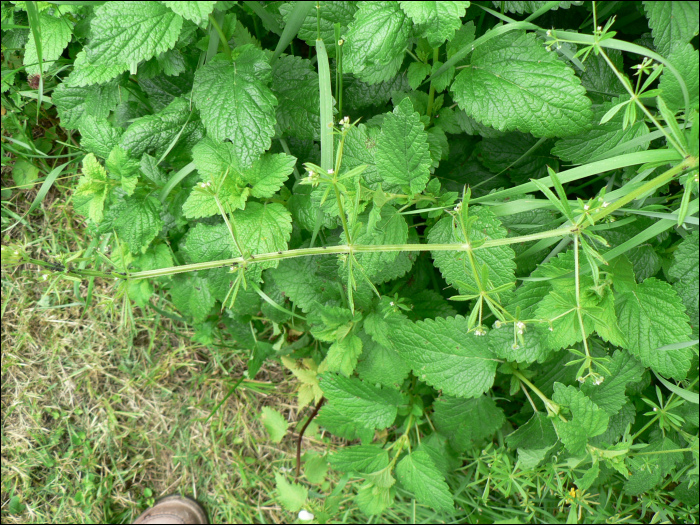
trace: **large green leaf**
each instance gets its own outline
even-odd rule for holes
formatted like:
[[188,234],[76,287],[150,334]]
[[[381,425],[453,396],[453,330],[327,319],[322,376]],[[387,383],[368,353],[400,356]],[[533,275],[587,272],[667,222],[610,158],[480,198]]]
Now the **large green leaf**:
[[447,394],[466,398],[477,397],[492,386],[498,361],[488,348],[487,339],[468,332],[466,318],[459,316],[452,318],[440,318],[413,323],[406,321],[388,334],[388,338],[403,360],[410,365],[415,375],[422,380]]
[[276,121],[275,112],[277,100],[268,86],[271,76],[271,70],[266,55],[250,43],[235,50],[235,57],[232,61],[223,55],[217,55],[196,73],[192,96],[199,110],[208,134],[217,141],[231,140],[237,158],[242,166],[248,166],[264,152],[270,145]]
[[480,45],[473,53],[470,66],[460,72],[452,84],[451,91],[456,102],[470,116],[482,123],[501,131],[518,130],[539,137],[571,136],[584,131],[591,123],[590,101],[573,70],[560,61],[555,53],[548,53],[532,33],[513,31]]

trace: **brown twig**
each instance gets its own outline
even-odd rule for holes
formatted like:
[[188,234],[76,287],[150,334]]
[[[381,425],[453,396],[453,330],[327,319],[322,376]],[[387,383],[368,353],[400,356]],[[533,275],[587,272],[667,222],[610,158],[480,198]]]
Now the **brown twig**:
[[300,475],[300,468],[301,446],[303,437],[306,430],[309,425],[318,413],[320,409],[325,401],[325,397],[321,397],[318,403],[317,403],[313,412],[307,421],[302,428],[299,434],[297,446],[296,459],[296,479],[298,479]]

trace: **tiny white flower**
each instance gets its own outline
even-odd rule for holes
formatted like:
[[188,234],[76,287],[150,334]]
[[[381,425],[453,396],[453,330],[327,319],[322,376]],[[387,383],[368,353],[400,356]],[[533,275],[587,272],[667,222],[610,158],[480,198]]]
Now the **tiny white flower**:
[[589,205],[585,204],[587,205],[584,205],[584,210],[589,210]]
[[494,328],[498,329],[499,328],[500,328],[502,324],[501,322],[497,320],[494,324]]
[[393,307],[395,304],[392,300],[390,303],[390,307],[391,305]]
[[551,30],[547,30],[546,32],[546,36],[549,36],[547,37],[551,36],[552,33]]
[[346,124],[349,124],[350,119],[349,116],[345,116],[344,119],[343,119]]
[[654,407],[653,410],[655,413],[657,411],[657,407]]
[[516,326],[517,326],[517,328],[521,329],[521,330],[525,328],[525,324],[522,322],[518,322]]
[[18,255],[19,253],[16,249],[14,252],[14,255]]
[[310,521],[314,519],[314,515],[308,511],[303,509],[299,512],[298,517],[298,519],[302,521]]
[[47,274],[43,274],[42,277],[43,280],[47,280],[48,279],[48,275]]
[[520,329],[519,331],[518,329],[518,334],[522,335],[524,333],[522,329]]
[[602,26],[599,25],[597,28],[598,31],[602,31]]
[[480,329],[476,329],[475,332],[475,336],[481,336],[485,335],[485,332]]
[[599,381],[598,379],[598,384],[600,384],[604,382],[605,378],[606,377],[600,376]]
[[551,332],[553,332],[553,328],[551,325],[549,328],[550,333]]
[[334,174],[334,170],[332,169],[328,169],[327,172],[330,176],[330,174]]
[[608,202],[603,202],[602,207],[604,208],[608,207],[610,203]]
[[577,379],[580,383],[584,383],[585,382],[585,378],[581,377],[578,377]]
[[339,40],[338,41],[338,46],[342,46],[344,42],[344,41],[345,40],[341,39]]

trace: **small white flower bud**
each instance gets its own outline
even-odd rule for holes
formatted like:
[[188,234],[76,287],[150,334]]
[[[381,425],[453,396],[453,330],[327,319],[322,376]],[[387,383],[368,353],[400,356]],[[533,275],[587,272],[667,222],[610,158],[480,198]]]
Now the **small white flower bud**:
[[330,174],[334,174],[334,170],[332,169],[328,169],[327,172],[330,176]]
[[501,321],[497,320],[494,324],[494,328],[499,329],[502,325]]
[[338,46],[342,46],[344,42],[344,40],[343,39],[339,39],[338,42]]
[[607,208],[608,207],[610,203],[608,202],[603,202],[602,206],[603,208]]
[[585,211],[589,210],[589,205],[585,204],[587,205],[584,205],[584,210],[587,210]]
[[396,305],[395,304],[392,300],[390,303],[390,307],[391,305],[392,307]]
[[655,413],[657,411],[657,407],[654,407],[653,410]]
[[314,519],[314,515],[308,511],[302,509],[299,513],[298,515],[298,519],[302,521],[310,521]]

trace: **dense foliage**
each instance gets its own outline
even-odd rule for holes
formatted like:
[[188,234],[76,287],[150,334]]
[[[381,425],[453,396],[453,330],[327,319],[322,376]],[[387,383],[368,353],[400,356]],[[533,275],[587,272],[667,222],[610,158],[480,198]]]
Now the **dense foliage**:
[[[233,343],[250,352],[249,378],[269,359],[280,361],[299,380],[298,405],[321,407],[313,422],[347,444],[325,457],[310,456],[298,481],[277,474],[278,500],[287,509],[322,521],[341,520],[339,489],[358,478],[355,503],[366,515],[377,515],[407,496],[435,510],[442,521],[464,513],[452,495],[477,488],[483,503],[520,508],[520,521],[600,522],[607,519],[698,519],[698,4],[694,2],[213,2],[3,3],[3,48],[24,50],[22,64],[3,64],[3,104],[21,104],[22,90],[35,89],[38,108],[55,109],[63,129],[79,131],[83,170],[71,200],[76,213],[86,217],[91,242],[81,258],[48,265],[68,278],[117,277],[126,312],[134,304],[171,315],[173,305],[203,344]],[[288,423],[272,408],[261,417],[273,440],[283,439]],[[3,262],[32,262],[20,246],[3,246]],[[333,492],[325,481],[327,465],[344,475]]]

